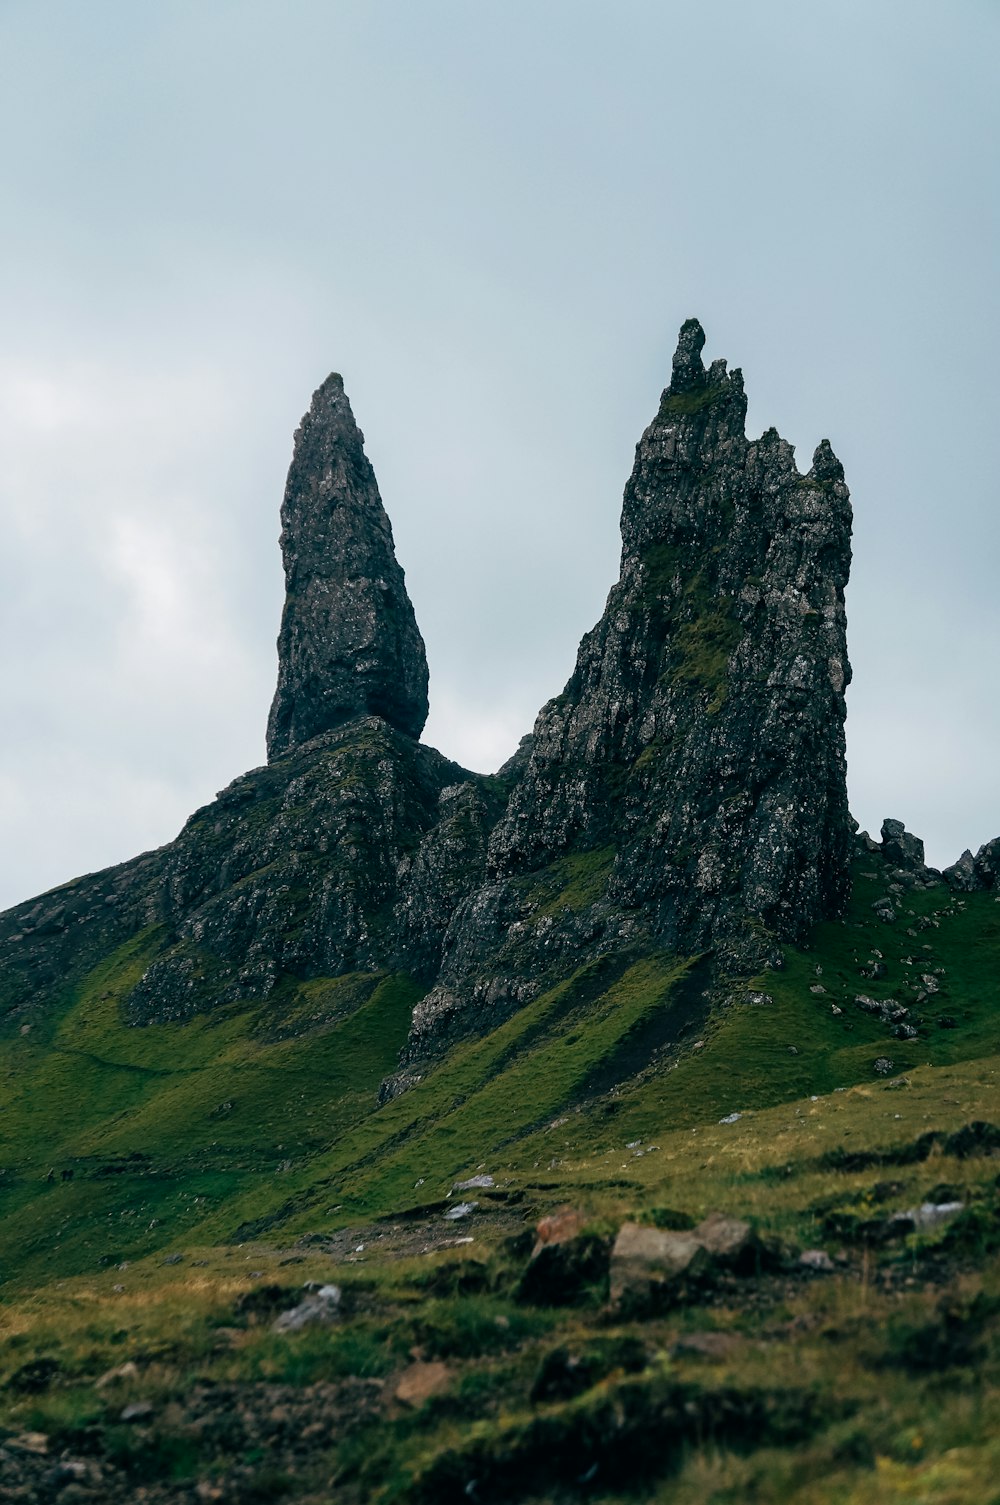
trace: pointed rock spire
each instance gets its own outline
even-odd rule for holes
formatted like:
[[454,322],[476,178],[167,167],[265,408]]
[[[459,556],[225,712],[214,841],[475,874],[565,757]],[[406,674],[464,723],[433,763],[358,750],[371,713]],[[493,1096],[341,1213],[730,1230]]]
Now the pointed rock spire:
[[[780,941],[801,940],[817,920],[841,912],[848,892],[850,847],[844,729],[848,665],[844,595],[850,561],[851,508],[842,469],[826,440],[818,447],[811,473],[798,472],[792,447],[771,428],[755,441],[745,434],[746,401],[741,374],[718,361],[704,368],[702,325],[690,319],[681,329],[670,383],[638,447],[622,510],[622,573],[598,625],[584,638],[567,688],[539,713],[528,758],[488,848],[490,903],[470,903],[461,942],[448,952],[446,981],[457,999],[469,998],[478,923],[508,935],[512,997],[539,957],[523,958],[531,920],[519,897],[533,875],[570,854],[604,862],[608,876],[604,915],[595,910],[585,932],[598,952],[640,924],[666,948],[688,955],[713,949],[725,969],[751,972],[776,956]],[[491,1001],[499,997],[505,957],[494,954],[488,974]],[[552,926],[543,933],[547,958],[562,944]],[[566,950],[581,956],[580,924]]]
[[286,595],[278,643],[279,675],[266,733],[270,761],[313,737],[362,715],[377,715],[403,733],[418,739],[428,714],[428,672],[424,645],[395,555],[391,527],[340,376],[334,372],[316,392],[298,430],[281,512]]

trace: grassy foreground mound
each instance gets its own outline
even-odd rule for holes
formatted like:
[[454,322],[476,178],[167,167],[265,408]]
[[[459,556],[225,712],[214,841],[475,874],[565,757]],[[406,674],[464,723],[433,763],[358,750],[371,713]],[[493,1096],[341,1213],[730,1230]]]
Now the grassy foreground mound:
[[[893,924],[871,909],[887,885],[876,856],[860,864],[849,920],[819,928],[810,951],[788,951],[784,968],[734,989],[705,1014],[697,960],[645,955],[593,961],[482,1039],[459,1044],[410,1091],[377,1108],[378,1085],[394,1066],[418,989],[407,977],[363,974],[302,984],[284,1000],[280,1030],[260,1008],[235,1005],[183,1024],[126,1027],[119,1007],[159,944],[155,933],[135,939],[90,974],[45,1028],[0,1041],[3,1222],[0,1226],[0,1497],[30,1500],[568,1500],[978,1502],[1000,1499],[1000,1210],[997,1150],[1000,1145],[1000,905],[992,894],[953,897],[943,886],[906,894]],[[609,1299],[609,1265],[622,1223],[688,1229],[714,1210],[751,1222],[756,1255],[740,1269],[712,1267],[642,1305]],[[536,1224],[566,1206],[576,1231],[549,1282],[529,1278]],[[309,1282],[340,1288],[332,1320],[276,1331]],[[938,1221],[901,1218],[926,1204],[951,1208]]]

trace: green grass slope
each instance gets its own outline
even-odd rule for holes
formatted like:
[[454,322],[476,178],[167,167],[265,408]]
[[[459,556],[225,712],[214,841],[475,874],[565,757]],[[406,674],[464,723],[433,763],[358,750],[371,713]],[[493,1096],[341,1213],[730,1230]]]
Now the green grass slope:
[[[554,986],[489,1035],[457,1045],[410,1090],[379,1108],[378,1085],[394,1068],[419,989],[407,977],[367,974],[284,986],[280,1010],[233,1006],[183,1024],[126,1027],[120,1005],[161,945],[156,931],[137,937],[89,974],[45,1027],[0,1042],[0,1485],[44,1492],[54,1458],[71,1458],[97,1499],[221,1499],[385,1501],[634,1499],[856,1505],[896,1499],[942,1505],[995,1500],[1000,1399],[1000,1201],[991,1143],[951,1152],[942,1137],[977,1119],[1000,1123],[1000,902],[991,893],[956,897],[943,886],[906,892],[892,925],[871,908],[888,882],[875,857],[859,864],[850,913],[753,983],[736,985],[705,1015],[700,960],[647,954],[600,959]],[[533,1223],[563,1203],[578,1209],[602,1249],[625,1218],[668,1225],[719,1209],[752,1220],[775,1259],[752,1280],[693,1293],[675,1309],[629,1319],[607,1306],[606,1278],[594,1277],[569,1306],[519,1295]],[[310,1279],[341,1285],[345,1312],[335,1326],[282,1336],[271,1330],[272,1308]],[[929,1199],[962,1201],[965,1211],[941,1230],[883,1243],[875,1235],[890,1215]],[[495,1178],[466,1219],[448,1221],[453,1184],[482,1171]],[[413,1364],[439,1364],[440,1392],[401,1402],[396,1390]],[[919,1032],[905,1039],[855,999],[903,1003]],[[835,1257],[835,1273],[815,1279],[796,1266],[797,1249],[820,1246]]]

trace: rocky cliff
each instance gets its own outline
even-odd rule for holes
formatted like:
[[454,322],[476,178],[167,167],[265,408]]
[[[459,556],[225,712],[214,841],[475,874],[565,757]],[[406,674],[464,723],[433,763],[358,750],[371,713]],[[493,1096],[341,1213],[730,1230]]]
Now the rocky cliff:
[[394,550],[391,528],[340,375],[333,373],[317,391],[297,433],[281,513],[286,595],[278,644],[279,675],[267,731],[268,756],[271,760],[318,735],[366,715],[375,715],[410,737],[419,738],[428,714],[428,672],[424,646]]
[[[486,880],[458,909],[447,935],[443,978],[417,1011],[414,1044],[417,1053],[472,1007],[488,1015],[525,1001],[558,964],[609,950],[653,944],[686,954],[713,951],[722,971],[746,973],[780,957],[780,942],[801,940],[819,918],[839,913],[847,896],[850,830],[845,781],[845,690],[850,678],[843,593],[849,572],[851,513],[842,468],[825,440],[806,474],[798,472],[791,447],[772,429],[752,443],[745,436],[746,403],[740,372],[702,365],[703,330],[692,319],[681,330],[670,383],[641,441],[623,501],[621,574],[598,625],[583,639],[573,677],[539,715],[527,759],[488,846]],[[560,877],[569,879],[570,895],[559,898]]]
[[[701,326],[683,325],[669,385],[639,445],[623,501],[621,574],[563,692],[542,709],[531,737],[497,776],[473,775],[417,741],[427,712],[427,663],[377,485],[339,375],[321,385],[297,434],[281,517],[287,596],[280,632],[278,684],[268,728],[268,765],[238,779],[163,849],[0,916],[4,1018],[22,1026],[46,1015],[111,949],[142,930],[155,955],[125,1004],[132,1023],[179,1018],[239,1000],[266,1002],[278,1020],[291,986],[312,978],[404,972],[423,985],[403,1069],[388,1094],[412,1080],[421,1059],[459,1035],[488,1028],[561,978],[598,964],[604,980],[647,951],[703,956],[702,990],[781,964],[781,944],[803,940],[817,920],[841,913],[847,894],[852,831],[845,791],[844,696],[849,677],[843,596],[850,562],[850,504],[841,466],[824,440],[805,474],[774,429],[748,441],[742,377],[719,360],[705,369]],[[993,847],[956,867],[955,885],[996,882]]]

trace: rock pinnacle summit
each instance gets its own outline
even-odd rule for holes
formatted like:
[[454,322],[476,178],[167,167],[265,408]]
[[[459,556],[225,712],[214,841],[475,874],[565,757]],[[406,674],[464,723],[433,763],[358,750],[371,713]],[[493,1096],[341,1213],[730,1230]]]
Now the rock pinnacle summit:
[[407,736],[419,738],[428,714],[428,672],[424,645],[395,555],[392,532],[340,375],[334,373],[318,388],[298,430],[281,511],[281,542],[286,580],[286,597],[278,642],[279,674],[267,729],[267,752],[271,761],[316,736],[365,715],[376,715]]

